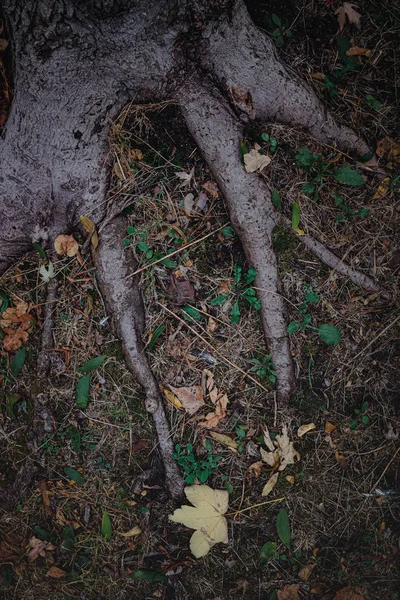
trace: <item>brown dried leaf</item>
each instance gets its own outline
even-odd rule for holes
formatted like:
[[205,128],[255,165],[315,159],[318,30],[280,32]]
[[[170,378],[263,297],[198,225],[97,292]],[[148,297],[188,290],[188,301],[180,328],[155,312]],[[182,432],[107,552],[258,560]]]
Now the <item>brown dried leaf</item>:
[[336,430],[337,426],[332,423],[328,421],[326,421],[324,425],[324,431],[329,434],[330,433]]
[[208,429],[216,427],[220,420],[226,416],[226,409],[228,402],[228,397],[224,392],[220,392],[219,396],[215,404],[215,411],[208,413],[205,417],[205,421],[200,422],[198,425],[199,427],[203,427]]
[[301,437],[310,431],[316,429],[316,425],[313,423],[308,423],[310,424],[301,425],[298,429],[297,433],[298,437]]
[[267,482],[264,487],[262,491],[262,496],[267,496],[272,491],[276,484],[279,476],[279,475],[278,471],[277,473],[273,474]]
[[247,173],[253,173],[251,172],[261,171],[267,166],[271,163],[271,158],[265,155],[260,154],[258,150],[253,149],[248,153],[243,156],[244,161],[245,169]]
[[217,185],[215,181],[208,181],[204,183],[202,187],[209,193],[211,197],[215,199],[217,198],[219,194],[219,190]]
[[333,600],[364,600],[364,596],[360,587],[347,586],[337,592]]
[[257,478],[261,475],[263,467],[263,461],[258,461],[256,462],[251,464],[249,468],[248,467],[248,472],[250,475],[254,475]]
[[370,57],[372,54],[372,50],[368,50],[370,49],[355,46],[346,51],[346,55],[351,56],[363,56]]
[[160,386],[162,391],[164,394],[167,400],[176,408],[180,410],[184,410],[182,404],[178,398],[177,398],[173,392],[167,389],[162,386]]
[[285,585],[283,589],[277,591],[277,596],[278,600],[300,600],[299,592],[300,586],[300,584],[288,584],[290,585]]
[[295,477],[293,476],[286,476],[285,480],[286,479],[291,485],[294,485],[295,483]]
[[4,349],[8,352],[17,350],[22,347],[23,343],[25,343],[28,339],[28,333],[20,326],[17,330],[11,329],[4,329],[4,331],[7,335],[3,338],[3,345]]
[[310,578],[313,570],[315,568],[316,564],[315,562],[310,562],[312,563],[308,563],[302,567],[299,571],[298,576],[301,580],[305,582],[309,581]]
[[55,566],[53,566],[47,571],[46,576],[47,577],[58,579],[59,579],[65,576],[66,574],[67,573],[63,570]]
[[339,25],[339,31],[342,31],[345,25],[346,17],[349,23],[350,24],[354,24],[359,29],[361,29],[361,24],[360,20],[362,15],[353,9],[358,7],[358,5],[349,2],[345,2],[334,12],[337,16]]
[[190,415],[194,414],[204,405],[203,394],[203,390],[201,386],[195,386],[175,388],[170,386],[176,397],[185,411]]
[[386,166],[391,169],[397,164],[400,164],[400,145],[393,139],[389,137],[385,137],[380,140],[377,145],[376,154],[381,158],[385,160],[387,164]]
[[41,480],[39,484],[39,488],[41,492],[43,505],[45,511],[49,516],[53,516],[53,511],[51,507],[51,501],[50,499],[54,496],[54,492],[53,491],[48,489],[44,480]]
[[340,466],[344,471],[347,467],[347,460],[345,456],[341,454],[340,454],[338,450],[336,450],[335,455],[335,457]]
[[261,458],[262,456],[262,461],[269,465],[270,467],[274,468],[279,465],[279,455],[277,451],[269,452],[266,451],[262,448],[260,448]]
[[43,541],[39,539],[34,536],[29,539],[28,547],[32,549],[27,553],[28,562],[32,562],[36,560],[40,556],[46,556],[44,551],[47,547],[49,543],[47,541]]
[[133,160],[137,160],[139,161],[143,160],[143,154],[141,150],[139,149],[131,149],[130,151],[130,155]]
[[99,240],[95,225],[93,221],[88,217],[83,215],[80,215],[80,219],[81,223],[87,233],[93,232],[91,238],[91,242],[92,244],[94,249],[96,250],[98,246]]
[[236,453],[237,451],[237,442],[227,435],[215,432],[211,431],[213,432],[210,432],[211,437],[217,441],[218,442],[226,446],[231,450]]
[[115,162],[113,167],[113,171],[117,178],[121,181],[126,181],[126,177],[119,162]]
[[143,532],[142,531],[138,526],[135,526],[126,532],[118,532],[120,536],[125,537],[134,537],[139,535]]
[[54,243],[54,247],[58,255],[66,255],[70,257],[74,256],[78,253],[79,247],[78,242],[74,239],[72,235],[61,234],[55,239]]
[[193,286],[190,281],[182,278],[177,278],[171,273],[168,289],[168,293],[171,298],[171,302],[178,305],[183,305],[194,301],[195,297],[195,292]]
[[289,464],[293,464],[300,459],[300,455],[298,451],[294,447],[293,442],[291,442],[288,436],[286,424],[282,429],[282,435],[276,435],[276,442],[278,446],[278,450],[280,461],[279,471],[283,471]]

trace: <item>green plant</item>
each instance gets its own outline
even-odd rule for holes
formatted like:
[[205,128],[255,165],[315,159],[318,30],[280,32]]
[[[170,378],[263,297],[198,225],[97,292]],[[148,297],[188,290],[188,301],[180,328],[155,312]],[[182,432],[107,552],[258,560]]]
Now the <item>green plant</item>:
[[354,169],[350,165],[346,164],[341,167],[337,168],[323,158],[321,153],[312,153],[307,146],[299,148],[295,157],[297,164],[307,170],[311,176],[311,180],[302,185],[302,191],[308,195],[314,195],[314,201],[318,199],[319,193],[327,179],[333,179],[341,183],[355,187],[366,184],[364,178]]
[[237,450],[240,454],[243,450],[246,437],[246,431],[248,430],[248,426],[247,425],[239,424],[239,420],[235,417],[232,422],[233,422],[233,426],[235,427],[235,433],[237,437],[235,441],[236,441],[237,445]]
[[342,210],[342,214],[335,218],[337,222],[342,222],[345,220],[351,220],[356,217],[367,217],[370,213],[370,209],[366,208],[361,209],[357,211],[352,209],[348,206],[344,204],[343,199],[336,194],[334,194],[335,204]]
[[373,109],[377,111],[381,110],[382,106],[381,102],[380,102],[370,94],[366,94],[365,97],[365,101],[367,105],[368,106]]
[[261,137],[263,141],[267,143],[269,148],[271,152],[275,152],[277,148],[278,144],[278,141],[273,137],[266,133],[262,133]]
[[[242,267],[238,265],[234,265],[234,283],[231,290],[236,299],[230,312],[230,320],[232,324],[239,322],[240,316],[240,302],[245,302],[257,310],[260,310],[261,304],[256,295],[256,290],[250,285],[254,282],[256,275],[256,270],[252,268],[248,270],[244,278],[242,275]],[[209,303],[213,306],[224,305],[230,294],[220,294]]]
[[288,324],[287,331],[290,335],[298,331],[305,331],[307,328],[318,332],[319,337],[328,345],[336,345],[340,343],[341,336],[340,330],[335,326],[328,324],[324,324],[318,327],[315,327],[311,325],[312,318],[309,312],[308,303],[317,304],[320,298],[318,294],[312,290],[312,286],[310,284],[306,284],[305,289],[305,301],[299,306],[298,310],[302,317],[301,321],[294,320]]
[[[145,229],[138,229],[132,226],[127,226],[127,232],[128,236],[124,239],[123,243],[125,247],[129,247],[133,238],[137,239],[136,244],[136,250],[139,254],[140,258],[140,262],[144,263],[149,260],[153,262],[163,258],[165,254],[151,246],[147,241],[149,234]],[[185,242],[172,228],[167,232],[167,236],[181,244]],[[166,256],[162,262],[160,263],[169,268],[177,268],[177,262],[172,260]],[[175,250],[171,248],[168,251],[169,254]]]
[[205,446],[207,453],[205,457],[200,459],[195,456],[193,452],[193,445],[188,443],[186,447],[178,444],[175,447],[176,452],[171,456],[183,469],[185,473],[184,481],[190,485],[192,485],[197,478],[201,483],[205,483],[213,472],[218,466],[218,462],[223,458],[219,456],[215,457],[211,453],[212,448],[209,440],[205,440]]
[[268,378],[271,383],[276,383],[277,374],[275,365],[272,361],[272,355],[271,353],[259,359],[253,357],[250,361],[254,366],[250,369],[250,372],[256,373],[261,379]]
[[364,401],[360,408],[354,410],[355,417],[350,420],[349,425],[350,428],[353,432],[360,424],[369,425],[369,418],[366,413],[369,407],[369,401]]
[[282,21],[279,16],[272,12],[271,17],[271,21],[272,27],[277,26],[272,30],[272,35],[275,45],[279,48],[283,46],[285,42],[285,38],[292,39],[292,33],[289,27],[286,26]]

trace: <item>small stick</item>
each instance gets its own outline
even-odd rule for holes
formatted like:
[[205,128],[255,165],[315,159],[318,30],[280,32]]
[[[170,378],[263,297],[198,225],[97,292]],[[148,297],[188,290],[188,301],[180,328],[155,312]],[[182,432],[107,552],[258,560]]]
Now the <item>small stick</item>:
[[373,493],[377,486],[380,482],[386,473],[388,469],[392,463],[394,461],[400,450],[400,445],[386,466],[382,473],[379,477],[375,483],[372,487],[370,493]]
[[271,392],[261,384],[254,378],[249,374],[247,373],[237,365],[225,357],[217,350],[202,336],[197,332],[187,323],[182,319],[175,313],[160,303],[158,301],[157,304],[165,310],[186,326],[189,330],[206,344],[216,354],[220,357],[222,361],[238,371],[251,380],[259,387],[269,394]]
[[267,504],[279,502],[285,500],[285,497],[281,497],[276,499],[267,501],[257,504],[255,504],[249,507],[239,510],[236,511],[232,513],[227,513],[223,515],[224,517],[231,516],[236,516],[236,515],[244,512]]
[[199,239],[193,241],[188,244],[161,258],[151,263],[149,263],[138,269],[134,272],[126,276],[126,278],[130,278],[147,269],[163,261],[167,258],[169,258],[185,250],[190,247],[199,243],[203,241],[216,233],[229,225],[229,222],[228,222]]

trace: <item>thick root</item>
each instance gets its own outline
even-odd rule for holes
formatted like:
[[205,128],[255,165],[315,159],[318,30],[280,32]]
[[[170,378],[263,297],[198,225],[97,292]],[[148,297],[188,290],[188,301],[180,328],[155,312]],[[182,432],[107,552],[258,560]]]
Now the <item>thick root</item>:
[[[211,23],[205,34],[202,49],[202,66],[209,70],[218,80],[227,92],[236,111],[244,118],[248,117],[304,127],[320,142],[337,146],[347,151],[363,154],[369,152],[369,147],[362,138],[349,128],[338,124],[328,112],[313,90],[293,72],[283,65],[278,56],[272,40],[255,26],[242,0],[235,0],[231,20],[222,20],[217,28]],[[248,92],[253,102],[249,103]]]
[[176,463],[172,458],[174,448],[158,385],[150,369],[144,350],[142,339],[145,326],[145,319],[143,302],[137,282],[134,278],[126,278],[132,271],[132,265],[123,246],[124,219],[115,219],[105,228],[101,236],[101,241],[95,261],[97,268],[97,277],[108,308],[113,317],[113,321],[116,331],[122,342],[126,361],[131,371],[143,387],[146,394],[146,410],[152,414],[157,434],[160,452],[165,470],[167,488],[172,498],[179,499],[183,490],[183,480]]
[[239,152],[239,140],[243,135],[242,126],[220,95],[213,92],[212,88],[205,82],[193,77],[179,93],[179,98],[188,127],[211,170],[226,201],[232,224],[240,238],[249,263],[257,272],[256,285],[261,303],[261,316],[264,330],[278,373],[277,387],[279,404],[285,404],[294,390],[295,381],[294,371],[286,325],[286,311],[281,292],[276,259],[272,246],[271,238],[273,229],[276,224],[274,210],[265,185],[256,174],[249,174],[244,171]]

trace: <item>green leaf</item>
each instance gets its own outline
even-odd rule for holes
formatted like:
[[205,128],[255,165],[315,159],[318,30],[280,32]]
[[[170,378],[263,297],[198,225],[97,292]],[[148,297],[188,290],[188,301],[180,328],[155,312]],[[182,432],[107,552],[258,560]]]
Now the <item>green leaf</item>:
[[299,226],[300,220],[300,208],[298,203],[297,202],[293,202],[292,207],[292,228],[295,229]]
[[67,526],[63,528],[61,536],[63,540],[63,545],[61,549],[63,553],[64,552],[73,551],[75,546],[76,539],[74,531],[72,527],[71,526]]
[[153,349],[155,344],[158,339],[162,334],[166,327],[166,323],[163,323],[158,326],[154,332],[150,341],[147,348],[149,352]]
[[339,329],[335,326],[327,324],[323,324],[318,329],[318,335],[326,344],[331,345],[338,345],[341,340],[341,333]]
[[288,335],[289,334],[292,334],[296,332],[300,329],[300,325],[301,325],[299,321],[293,321],[288,325],[287,330]]
[[242,273],[242,267],[238,265],[235,265],[234,268],[234,278],[237,284],[238,283],[239,283],[241,279]]
[[125,238],[123,241],[124,248],[125,247],[129,247],[130,245],[130,240],[129,238]]
[[314,304],[318,303],[319,299],[319,294],[318,294],[314,292],[309,292],[305,294],[305,300]]
[[14,407],[20,399],[20,397],[18,394],[14,394],[10,396],[8,402],[8,410],[11,417],[14,421],[16,418],[16,416],[14,412]]
[[314,193],[315,189],[315,185],[313,183],[309,182],[308,182],[304,184],[303,183],[302,190],[305,194],[310,194]]
[[360,209],[357,214],[360,217],[367,217],[370,213],[370,209],[366,208],[362,209]]
[[9,304],[9,299],[7,295],[4,291],[0,290],[0,298],[1,302],[0,309],[0,313],[1,313],[5,310],[6,310]]
[[79,408],[84,409],[86,408],[89,401],[90,381],[90,374],[87,374],[79,379],[76,390],[76,402]]
[[260,310],[261,308],[261,303],[259,299],[251,295],[246,294],[246,299],[251,306],[257,310]]
[[42,247],[38,242],[33,242],[33,246],[36,251],[42,259],[47,260],[47,255],[45,251]]
[[164,582],[168,579],[166,575],[159,571],[159,572],[142,570],[138,570],[131,574],[131,576],[133,579],[151,582]]
[[163,265],[167,267],[168,268],[176,268],[178,263],[167,257],[160,263]]
[[79,452],[81,447],[81,436],[80,432],[76,427],[72,426],[70,426],[67,431],[70,439],[71,440],[71,444],[75,452]]
[[314,161],[314,157],[313,155],[308,148],[309,147],[303,147],[298,149],[298,153],[295,156],[297,163],[301,166],[308,168],[312,166]]
[[273,23],[279,27],[283,26],[282,25],[282,22],[278,15],[277,15],[274,13],[271,14],[271,18],[273,22]]
[[290,541],[291,535],[289,519],[286,509],[281,508],[279,512],[277,517],[276,526],[279,538],[286,547],[290,550]]
[[83,484],[85,480],[79,471],[70,467],[64,467],[64,473],[68,479],[72,480],[79,484]]
[[253,283],[256,277],[257,273],[256,269],[252,268],[248,270],[245,279],[245,285],[249,285],[249,284]]
[[112,524],[109,516],[107,512],[107,510],[104,510],[102,518],[101,527],[101,532],[103,536],[107,541],[111,539],[112,535]]
[[365,184],[365,180],[362,175],[361,175],[349,165],[347,164],[342,167],[338,168],[333,174],[334,178],[341,183],[356,187],[361,186]]
[[261,136],[262,140],[266,142],[267,142],[271,139],[270,138],[269,134],[265,133],[262,133]]
[[361,412],[365,412],[367,411],[369,407],[369,403],[368,401],[364,401],[361,407]]
[[363,155],[357,157],[357,162],[361,162],[362,163],[367,162],[374,157],[376,148],[376,144],[372,149]]
[[218,296],[210,301],[210,305],[213,306],[217,306],[221,305],[226,301],[229,296],[228,294],[222,294]]
[[274,558],[274,557],[276,553],[277,543],[272,541],[269,541],[264,544],[260,551],[259,555],[259,559],[261,563],[261,564],[266,565],[270,559]]
[[201,313],[195,308],[188,305],[184,305],[186,306],[182,307],[182,311],[184,312],[184,318],[190,322],[194,320],[196,321],[200,321],[201,319]]
[[274,189],[272,195],[272,202],[274,206],[277,210],[280,210],[281,208],[281,199],[279,191],[275,188]]
[[139,242],[138,241],[137,247],[140,251],[145,252],[149,249],[149,247],[147,243],[143,241]]
[[96,369],[101,366],[101,365],[107,357],[107,355],[102,355],[97,357],[96,357],[86,362],[80,367],[78,368],[78,372],[81,373],[90,373]]
[[130,235],[134,235],[136,232],[136,228],[132,226],[128,226],[127,229],[127,234]]
[[33,529],[36,537],[43,541],[52,541],[54,540],[54,536],[49,533],[49,532],[37,525],[35,525]]
[[25,348],[21,348],[15,355],[12,361],[10,366],[10,370],[13,376],[16,377],[20,372],[25,362],[26,353]]
[[235,237],[236,234],[234,230],[231,226],[227,226],[222,229],[222,234],[224,238],[231,238]]
[[238,300],[236,300],[230,312],[230,320],[232,324],[238,323],[240,319],[240,313],[239,304]]
[[366,425],[369,424],[369,417],[367,415],[363,415],[361,418],[362,422]]

